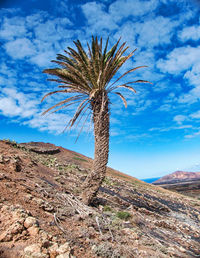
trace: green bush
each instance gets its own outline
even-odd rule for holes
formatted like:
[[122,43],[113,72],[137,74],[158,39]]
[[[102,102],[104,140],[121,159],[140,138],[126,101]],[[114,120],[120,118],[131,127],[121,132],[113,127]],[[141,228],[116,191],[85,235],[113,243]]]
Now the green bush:
[[116,214],[117,217],[123,220],[126,220],[131,217],[131,214],[125,211],[118,211]]
[[105,182],[105,184],[110,186],[114,185],[114,182],[110,179],[112,178],[106,177],[105,177],[103,181],[104,184]]
[[77,169],[78,167],[78,165],[74,164],[69,164],[65,167],[68,168],[73,169]]
[[105,205],[103,209],[105,212],[110,211],[111,213],[112,210],[110,206],[106,205],[106,207]]

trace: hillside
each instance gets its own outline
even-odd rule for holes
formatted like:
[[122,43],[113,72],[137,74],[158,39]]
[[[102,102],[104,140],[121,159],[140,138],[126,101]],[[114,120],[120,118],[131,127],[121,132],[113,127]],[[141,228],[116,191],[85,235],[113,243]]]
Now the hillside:
[[199,199],[200,201],[200,172],[191,172],[177,171],[173,173],[165,176],[153,182],[154,185],[159,185],[164,188],[169,190],[178,192],[187,196],[193,197]]
[[168,191],[157,186],[150,185],[113,169],[108,168],[106,177],[93,207],[85,206],[78,197],[81,190],[81,185],[92,165],[92,160],[82,155],[51,144],[39,143],[18,144],[7,141],[0,141],[0,187],[1,191],[0,200],[0,258],[16,258],[20,257],[29,258],[33,257],[56,258],[75,257],[79,258],[112,257],[167,257],[199,257],[200,221],[200,200],[191,198]]
[[165,184],[182,182],[187,181],[200,180],[200,172],[189,172],[181,171],[177,171],[165,176],[164,176],[157,180],[152,183],[157,184]]

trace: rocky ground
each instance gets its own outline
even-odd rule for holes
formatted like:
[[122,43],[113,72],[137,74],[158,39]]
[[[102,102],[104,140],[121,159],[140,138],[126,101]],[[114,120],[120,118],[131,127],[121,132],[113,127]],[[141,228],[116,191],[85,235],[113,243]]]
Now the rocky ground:
[[152,183],[152,184],[161,186],[163,188],[173,191],[178,192],[187,196],[188,196],[199,199],[200,201],[200,172],[189,172],[181,171],[177,171],[173,173],[160,178]]
[[[200,200],[200,180],[196,179],[197,180],[190,181],[186,181],[174,183],[166,183],[160,184],[161,187],[169,190],[172,191],[178,192],[187,196],[193,197],[194,198],[198,198],[196,199]],[[158,183],[157,185],[159,185]]]
[[42,257],[58,258],[77,257],[91,258],[100,257],[178,257],[200,257],[200,204],[199,200],[168,191],[157,186],[150,185],[111,169],[109,170],[93,207],[85,206],[78,197],[81,190],[81,185],[91,167],[92,160],[77,153],[49,144],[40,143],[18,144],[8,141],[0,141],[0,257],[4,258],[27,257],[25,258]]

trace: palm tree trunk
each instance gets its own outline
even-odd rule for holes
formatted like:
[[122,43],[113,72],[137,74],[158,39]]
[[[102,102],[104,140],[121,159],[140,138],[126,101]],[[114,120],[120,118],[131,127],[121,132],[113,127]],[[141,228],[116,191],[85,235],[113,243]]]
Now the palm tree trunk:
[[92,172],[88,176],[85,181],[83,187],[83,191],[81,196],[84,203],[88,205],[91,204],[99,189],[105,176],[106,172],[106,166],[108,161],[109,147],[109,103],[107,95],[104,93],[99,95],[97,99],[95,96],[95,101],[91,103],[93,114],[94,129],[95,145],[95,152]]

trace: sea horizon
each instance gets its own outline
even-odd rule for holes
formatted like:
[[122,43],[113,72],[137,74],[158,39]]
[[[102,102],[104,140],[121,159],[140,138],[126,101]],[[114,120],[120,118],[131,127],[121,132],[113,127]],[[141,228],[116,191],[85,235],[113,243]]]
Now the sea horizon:
[[161,178],[162,177],[156,177],[152,178],[141,179],[139,180],[143,181],[147,183],[151,183]]

